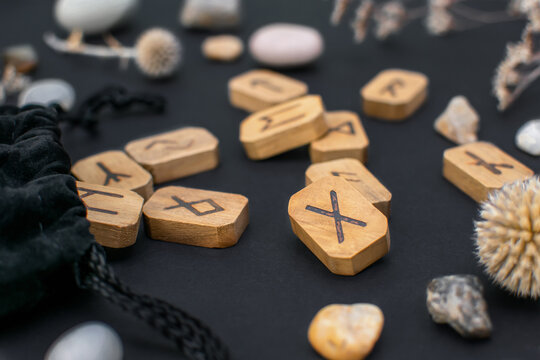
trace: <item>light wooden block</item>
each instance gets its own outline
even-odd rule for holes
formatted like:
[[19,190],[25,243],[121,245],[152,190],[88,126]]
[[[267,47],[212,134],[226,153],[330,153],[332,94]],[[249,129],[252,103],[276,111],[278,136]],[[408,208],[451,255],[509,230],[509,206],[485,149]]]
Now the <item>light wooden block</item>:
[[148,199],[153,193],[153,182],[151,174],[121,151],[106,151],[77,161],[73,166],[71,171],[76,178],[84,182],[124,189],[131,190],[141,195],[144,199]]
[[390,215],[390,211],[392,194],[388,190],[358,159],[347,158],[314,164],[308,167],[305,174],[306,182],[306,186],[316,181],[328,176],[342,177],[352,185],[373,205],[387,217]]
[[199,127],[187,127],[181,129],[135,140],[128,143],[125,147],[125,151],[136,161],[151,173],[156,184],[165,182],[192,175],[205,171],[213,169],[219,164],[219,142],[217,138],[206,129]]
[[290,198],[288,210],[293,231],[301,240],[332,273],[343,275],[355,275],[388,253],[390,245],[390,241],[387,218],[378,210],[350,183],[339,177],[330,176],[318,180],[295,194]]
[[249,158],[256,160],[265,159],[307,144],[325,134],[329,130],[325,120],[324,106],[320,96],[314,95],[308,95],[255,113],[243,120],[240,126],[240,139]]
[[242,195],[173,186],[169,186],[156,191],[149,201],[145,204],[143,210],[146,228],[149,237],[153,239],[211,248],[221,248],[234,246],[249,223],[248,204],[248,199]]
[[365,163],[367,161],[369,141],[361,122],[357,114],[349,111],[335,111],[326,113],[326,120],[329,130],[327,134],[321,138],[314,141],[310,144],[310,156],[313,163],[326,161],[343,158],[355,158]]
[[90,223],[90,231],[94,236],[97,242],[104,246],[114,248],[122,248],[132,245],[136,242],[144,200],[143,198],[133,191],[83,182],[76,182],[79,196],[85,205],[87,210],[87,218]]
[[493,190],[499,189],[506,183],[513,182],[517,180],[524,179],[534,175],[533,171],[521,163],[492,144],[487,142],[475,142],[451,148],[445,151],[443,157],[443,176],[461,190],[475,200],[479,202],[487,199],[489,193]]
[[267,108],[293,99],[307,94],[308,87],[305,83],[275,72],[267,70],[252,70],[232,78],[229,82],[229,98],[232,105],[247,111],[252,112],[259,111]]
[[428,93],[428,78],[421,73],[397,69],[389,69],[381,72],[366,85],[361,90],[361,95],[363,102],[363,110],[366,115],[387,120],[404,120],[414,113],[426,100]]

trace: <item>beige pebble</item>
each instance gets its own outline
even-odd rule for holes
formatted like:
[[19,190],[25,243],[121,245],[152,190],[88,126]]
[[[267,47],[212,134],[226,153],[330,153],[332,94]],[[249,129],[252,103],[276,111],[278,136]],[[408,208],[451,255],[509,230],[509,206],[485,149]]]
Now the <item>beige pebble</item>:
[[351,305],[334,304],[326,306],[319,311],[311,322],[308,332],[308,337],[309,341],[315,350],[326,359],[339,360],[355,360],[364,359],[371,351],[380,336],[383,327],[384,319],[383,313],[377,305],[359,303]]
[[217,36],[212,36],[205,39],[202,45],[202,51],[205,57],[212,60],[228,62],[236,60],[243,52],[244,47],[241,39],[232,35],[219,35]]
[[478,114],[468,101],[466,97],[460,95],[452,98],[444,112],[437,118],[434,124],[435,130],[450,140],[458,144],[464,144],[477,141],[477,135],[480,119]]

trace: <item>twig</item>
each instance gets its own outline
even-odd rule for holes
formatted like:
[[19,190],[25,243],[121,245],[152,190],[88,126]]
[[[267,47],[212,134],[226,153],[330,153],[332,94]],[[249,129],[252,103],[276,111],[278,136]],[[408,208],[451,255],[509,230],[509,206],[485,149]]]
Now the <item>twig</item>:
[[89,55],[106,58],[135,58],[136,54],[135,49],[121,46],[117,48],[112,48],[96,45],[81,43],[79,47],[74,48],[70,47],[67,41],[59,38],[54,34],[49,32],[44,34],[43,38],[46,44],[50,46],[53,49],[60,52],[85,55]]

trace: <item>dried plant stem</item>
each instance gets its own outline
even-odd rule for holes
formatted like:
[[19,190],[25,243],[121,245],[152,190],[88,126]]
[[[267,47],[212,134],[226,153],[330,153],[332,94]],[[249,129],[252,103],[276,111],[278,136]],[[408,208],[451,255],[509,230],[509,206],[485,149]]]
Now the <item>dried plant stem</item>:
[[346,11],[351,0],[335,0],[333,11],[331,15],[331,23],[334,25],[339,25],[343,16]]
[[487,24],[497,23],[517,20],[523,17],[509,16],[507,12],[502,11],[492,12],[488,12],[472,8],[468,6],[461,4],[454,4],[451,9],[454,13],[469,20]]
[[97,45],[82,43],[78,46],[74,48],[65,40],[58,38],[54,33],[45,33],[43,37],[46,44],[50,46],[53,49],[59,52],[93,56],[105,58],[113,58],[130,59],[135,58],[136,54],[135,49],[121,46],[113,48]]
[[540,77],[540,66],[539,66],[522,78],[518,85],[512,92],[507,102],[502,110],[504,111],[506,109],[529,87],[532,83]]

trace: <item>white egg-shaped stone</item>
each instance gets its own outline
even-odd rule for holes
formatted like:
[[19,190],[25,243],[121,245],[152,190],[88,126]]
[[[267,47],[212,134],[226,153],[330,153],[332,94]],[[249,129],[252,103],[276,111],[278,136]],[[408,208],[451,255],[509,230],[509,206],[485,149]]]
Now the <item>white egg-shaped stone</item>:
[[133,14],[138,6],[139,0],[57,0],[54,10],[54,15],[57,23],[68,31],[79,30],[86,34],[102,34],[123,23]]
[[18,101],[18,106],[20,107],[31,104],[47,106],[49,105],[56,104],[60,105],[65,111],[69,111],[74,105],[76,96],[74,88],[67,82],[61,79],[44,79],[33,82],[28,86],[19,94]]
[[540,156],[540,119],[535,120],[531,120],[526,123],[517,131],[515,139],[517,147],[531,155]]
[[104,323],[98,322],[85,322],[67,331],[58,338],[51,346],[45,356],[45,360],[121,360],[123,357],[123,349],[121,339],[114,329]]
[[249,38],[249,48],[252,55],[259,63],[273,67],[296,67],[308,64],[320,57],[324,50],[324,42],[322,36],[316,29],[306,26],[294,24],[280,23],[274,23],[260,28]]

